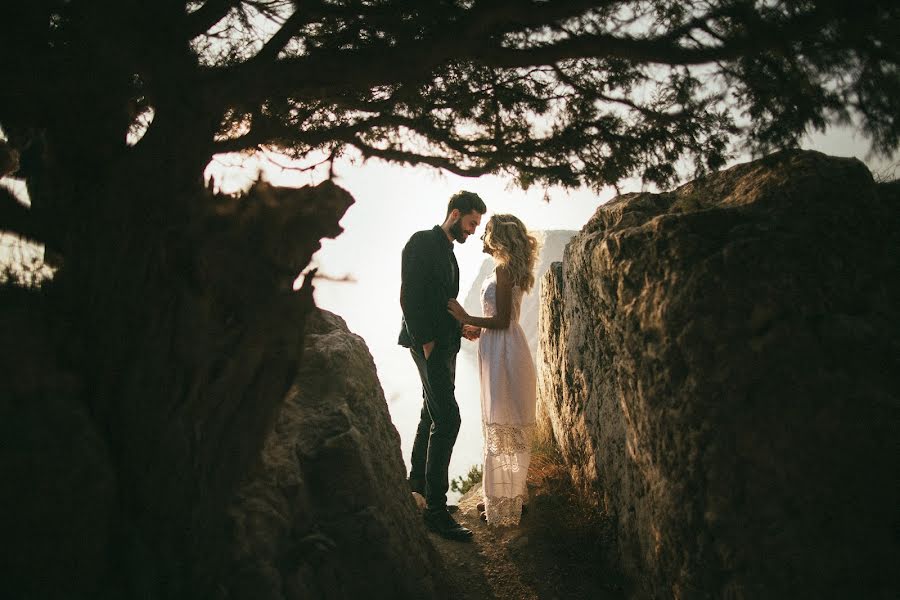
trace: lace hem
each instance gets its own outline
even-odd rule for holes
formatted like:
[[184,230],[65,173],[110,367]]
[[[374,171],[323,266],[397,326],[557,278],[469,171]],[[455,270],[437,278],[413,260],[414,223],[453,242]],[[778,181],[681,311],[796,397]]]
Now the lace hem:
[[506,455],[530,451],[535,424],[521,426],[494,424],[483,424],[483,433],[486,452],[490,455]]
[[503,497],[485,496],[485,512],[488,525],[497,526],[517,526],[520,521],[523,505],[526,499],[526,495],[518,495],[514,497]]

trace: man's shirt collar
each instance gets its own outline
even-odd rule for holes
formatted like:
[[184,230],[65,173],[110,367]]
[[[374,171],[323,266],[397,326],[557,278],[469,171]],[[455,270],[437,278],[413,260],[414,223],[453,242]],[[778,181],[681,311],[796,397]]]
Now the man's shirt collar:
[[443,241],[447,244],[447,248],[451,251],[453,250],[453,242],[449,239],[444,231],[440,225],[436,225],[433,229],[437,235],[439,235]]

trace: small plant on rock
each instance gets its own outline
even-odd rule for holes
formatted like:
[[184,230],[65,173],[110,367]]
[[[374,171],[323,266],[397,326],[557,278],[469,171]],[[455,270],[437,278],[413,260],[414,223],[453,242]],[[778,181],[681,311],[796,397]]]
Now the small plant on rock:
[[482,466],[476,464],[471,467],[466,475],[451,479],[450,489],[461,494],[465,494],[471,489],[482,482],[483,473]]

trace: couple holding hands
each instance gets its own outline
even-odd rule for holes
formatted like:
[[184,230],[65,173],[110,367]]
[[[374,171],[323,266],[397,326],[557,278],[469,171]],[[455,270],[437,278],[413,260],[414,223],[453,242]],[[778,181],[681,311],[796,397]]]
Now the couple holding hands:
[[538,244],[519,219],[509,214],[495,214],[488,220],[482,236],[483,250],[495,260],[495,270],[481,288],[482,317],[469,315],[455,298],[459,292],[459,274],[453,243],[462,243],[477,230],[487,209],[478,194],[462,191],[451,197],[443,224],[413,234],[402,252],[401,308],[404,316],[398,343],[409,348],[422,382],[424,401],[412,451],[409,487],[425,497],[424,523],[428,529],[446,538],[464,541],[471,538],[472,531],[456,522],[447,510],[448,467],[461,422],[458,405],[454,395],[456,358],[462,337],[478,342],[484,457],[482,486],[484,517],[489,525],[517,525],[527,496],[526,481],[535,416],[536,374],[526,337],[518,321],[523,294],[533,287]]

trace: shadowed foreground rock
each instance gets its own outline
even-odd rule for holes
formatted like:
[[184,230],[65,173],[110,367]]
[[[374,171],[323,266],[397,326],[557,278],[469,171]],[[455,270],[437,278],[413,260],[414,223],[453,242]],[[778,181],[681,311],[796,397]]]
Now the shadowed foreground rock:
[[309,276],[297,292],[290,285],[326,237],[338,235],[340,218],[353,199],[331,182],[295,190],[258,183],[244,195],[230,197],[207,194],[192,199],[183,220],[153,221],[130,242],[104,258],[112,264],[102,292],[73,296],[81,280],[73,276],[71,261],[64,261],[55,278],[35,288],[9,282],[0,286],[0,496],[0,598],[55,600],[158,599],[278,599],[439,597],[433,571],[439,567],[406,487],[399,438],[391,423],[373,363],[362,341],[348,332],[339,319],[315,310]]
[[235,531],[233,575],[226,584],[230,597],[250,600],[340,598],[441,598],[443,591],[441,561],[426,534],[406,484],[399,435],[392,424],[371,356],[361,338],[349,332],[341,318],[320,309],[307,318],[303,365],[263,450],[263,464],[253,480],[241,488],[238,504],[231,510]]
[[896,185],[876,184],[861,162],[808,152],[785,152],[718,173],[664,194],[628,194],[600,207],[544,281],[542,302],[540,410],[584,494],[595,496],[617,519],[620,561],[637,585],[639,595],[662,598],[891,597],[897,591],[898,527],[898,403],[900,399],[900,200]]

